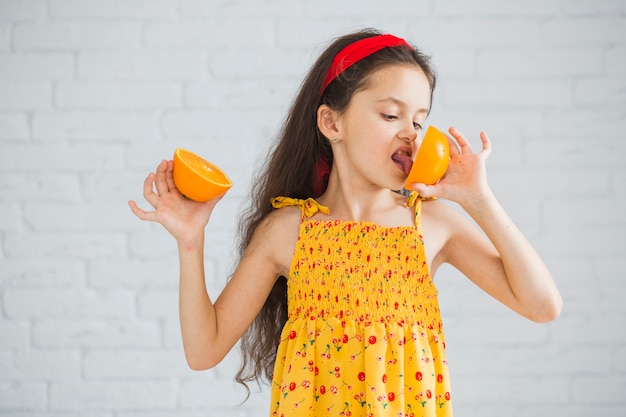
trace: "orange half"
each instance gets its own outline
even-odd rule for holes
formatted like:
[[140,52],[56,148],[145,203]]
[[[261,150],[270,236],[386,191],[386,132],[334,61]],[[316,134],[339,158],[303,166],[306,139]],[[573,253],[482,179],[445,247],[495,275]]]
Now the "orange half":
[[212,163],[189,151],[181,148],[177,148],[174,154],[173,179],[175,184],[179,191],[189,199],[200,202],[206,202],[223,194],[232,187],[232,182],[224,172]]
[[423,183],[429,185],[434,184],[442,178],[448,167],[450,156],[450,152],[448,139],[446,135],[435,127],[429,126],[424,136],[406,181],[406,185],[408,186],[414,183]]

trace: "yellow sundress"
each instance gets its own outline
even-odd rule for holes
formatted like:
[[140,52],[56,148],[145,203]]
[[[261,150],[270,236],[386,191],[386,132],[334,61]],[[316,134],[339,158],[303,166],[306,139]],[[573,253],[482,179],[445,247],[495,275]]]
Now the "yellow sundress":
[[329,210],[312,199],[305,200],[277,197],[272,201],[273,207],[296,206],[302,210],[302,218],[298,240],[288,278],[288,319],[284,327],[278,347],[271,392],[270,416],[283,417],[301,416],[404,417],[435,417],[452,416],[449,376],[445,352],[445,344],[437,297],[438,293],[430,277],[425,255],[421,226],[421,199],[411,198],[408,203],[415,206],[415,226],[387,227],[368,222],[309,219],[318,211],[329,214]]

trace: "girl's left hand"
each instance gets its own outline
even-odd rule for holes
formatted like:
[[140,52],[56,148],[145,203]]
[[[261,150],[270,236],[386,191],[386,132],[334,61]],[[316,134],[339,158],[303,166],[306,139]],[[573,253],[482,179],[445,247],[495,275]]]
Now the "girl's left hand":
[[417,183],[411,185],[412,189],[419,192],[421,197],[437,197],[456,202],[462,206],[470,204],[490,192],[487,180],[485,163],[491,152],[491,141],[485,132],[480,132],[480,138],[482,142],[482,151],[474,153],[469,142],[461,132],[452,126],[449,131],[456,142],[449,138],[450,150],[450,161],[447,171],[440,181],[433,185],[428,185]]

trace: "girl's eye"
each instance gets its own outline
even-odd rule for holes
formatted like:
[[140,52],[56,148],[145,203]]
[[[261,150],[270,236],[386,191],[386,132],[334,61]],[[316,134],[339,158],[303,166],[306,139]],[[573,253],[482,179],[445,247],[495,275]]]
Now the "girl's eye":
[[422,125],[416,122],[414,122],[413,125],[416,130],[422,130]]
[[388,120],[393,120],[397,119],[397,116],[394,115],[382,114],[383,118],[387,119]]

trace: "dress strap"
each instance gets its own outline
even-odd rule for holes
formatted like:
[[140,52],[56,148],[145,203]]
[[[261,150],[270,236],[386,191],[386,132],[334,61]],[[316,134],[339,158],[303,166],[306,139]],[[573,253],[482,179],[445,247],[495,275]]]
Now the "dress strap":
[[415,223],[417,225],[419,225],[421,221],[421,202],[424,200],[436,200],[436,197],[429,197],[427,198],[421,197],[417,191],[411,191],[407,199],[407,207],[414,207]]
[[320,204],[313,198],[309,198],[305,200],[279,196],[272,199],[271,203],[274,208],[280,208],[288,206],[293,206],[298,207],[302,211],[302,215],[303,219],[310,217],[317,213],[318,211],[325,214],[330,214],[329,208]]

